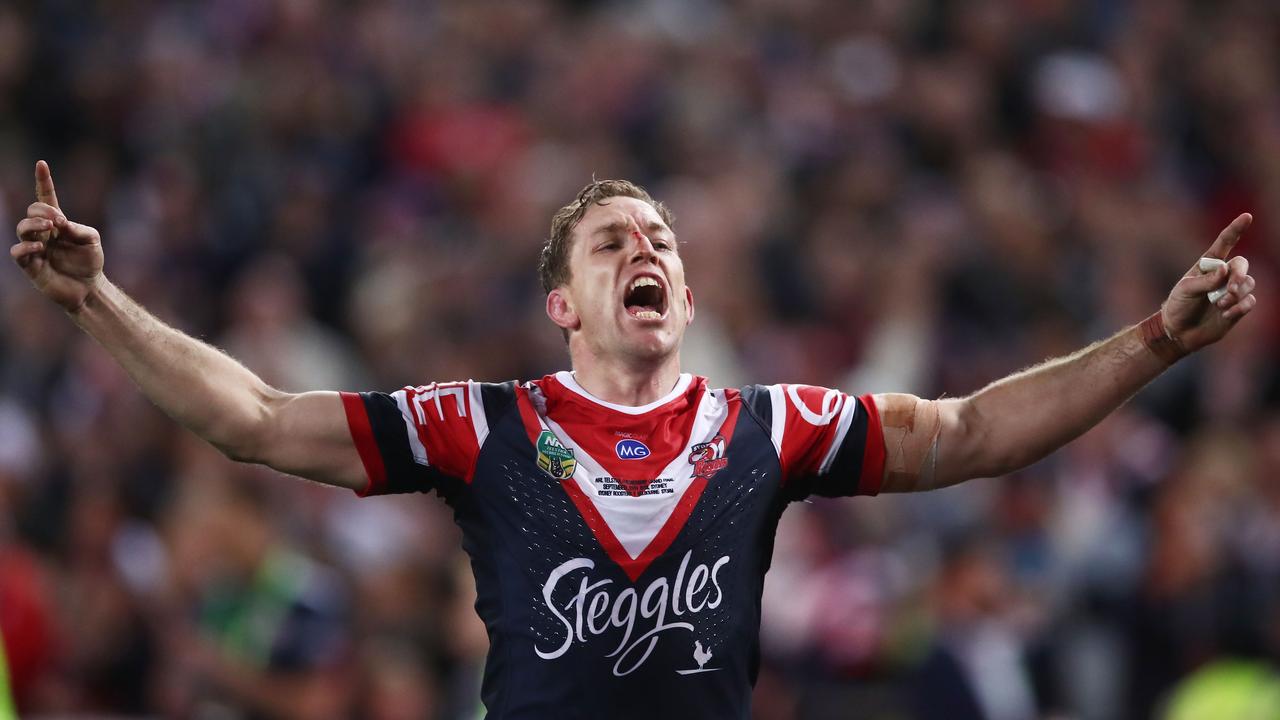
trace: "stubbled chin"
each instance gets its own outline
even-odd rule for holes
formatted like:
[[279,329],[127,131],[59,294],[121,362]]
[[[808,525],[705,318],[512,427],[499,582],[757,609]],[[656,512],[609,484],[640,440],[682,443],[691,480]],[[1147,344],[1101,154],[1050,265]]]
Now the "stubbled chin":
[[642,326],[634,325],[628,329],[624,336],[624,342],[628,352],[643,357],[659,357],[670,353],[676,345],[669,328],[664,325]]

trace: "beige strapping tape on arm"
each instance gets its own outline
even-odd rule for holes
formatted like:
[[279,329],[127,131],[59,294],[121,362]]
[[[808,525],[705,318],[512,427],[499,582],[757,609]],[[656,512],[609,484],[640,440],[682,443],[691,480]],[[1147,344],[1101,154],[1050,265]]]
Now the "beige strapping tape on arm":
[[935,486],[937,454],[941,425],[938,401],[924,400],[912,395],[895,393],[878,396],[886,450],[886,490],[904,492],[929,489]]

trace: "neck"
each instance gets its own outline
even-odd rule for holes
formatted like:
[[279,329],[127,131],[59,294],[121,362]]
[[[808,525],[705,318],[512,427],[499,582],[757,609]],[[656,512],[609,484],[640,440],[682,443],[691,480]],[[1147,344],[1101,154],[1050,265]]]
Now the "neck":
[[672,353],[663,359],[649,363],[624,364],[603,362],[598,358],[587,356],[575,356],[572,363],[575,377],[579,385],[593,396],[611,403],[627,406],[642,406],[659,399],[672,390],[681,375],[678,353]]

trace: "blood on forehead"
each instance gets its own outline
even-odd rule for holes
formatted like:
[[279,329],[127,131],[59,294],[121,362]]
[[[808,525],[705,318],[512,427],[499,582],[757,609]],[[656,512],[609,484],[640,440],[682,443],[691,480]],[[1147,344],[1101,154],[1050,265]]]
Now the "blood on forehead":
[[643,223],[638,221],[633,217],[628,216],[616,218],[612,221],[596,229],[592,234],[611,234],[625,232],[633,236],[640,235],[642,231],[649,234],[671,231],[660,220],[646,218]]

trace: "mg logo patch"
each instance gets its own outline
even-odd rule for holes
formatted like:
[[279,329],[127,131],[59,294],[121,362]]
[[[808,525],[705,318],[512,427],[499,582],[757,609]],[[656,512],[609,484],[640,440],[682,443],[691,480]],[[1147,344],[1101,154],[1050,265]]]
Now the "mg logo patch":
[[649,449],[643,442],[633,439],[624,439],[617,442],[615,449],[618,458],[624,460],[641,459],[646,458],[651,454]]
[[536,445],[538,466],[554,478],[562,480],[571,477],[576,467],[576,462],[573,450],[564,447],[552,432],[544,430],[539,435]]

